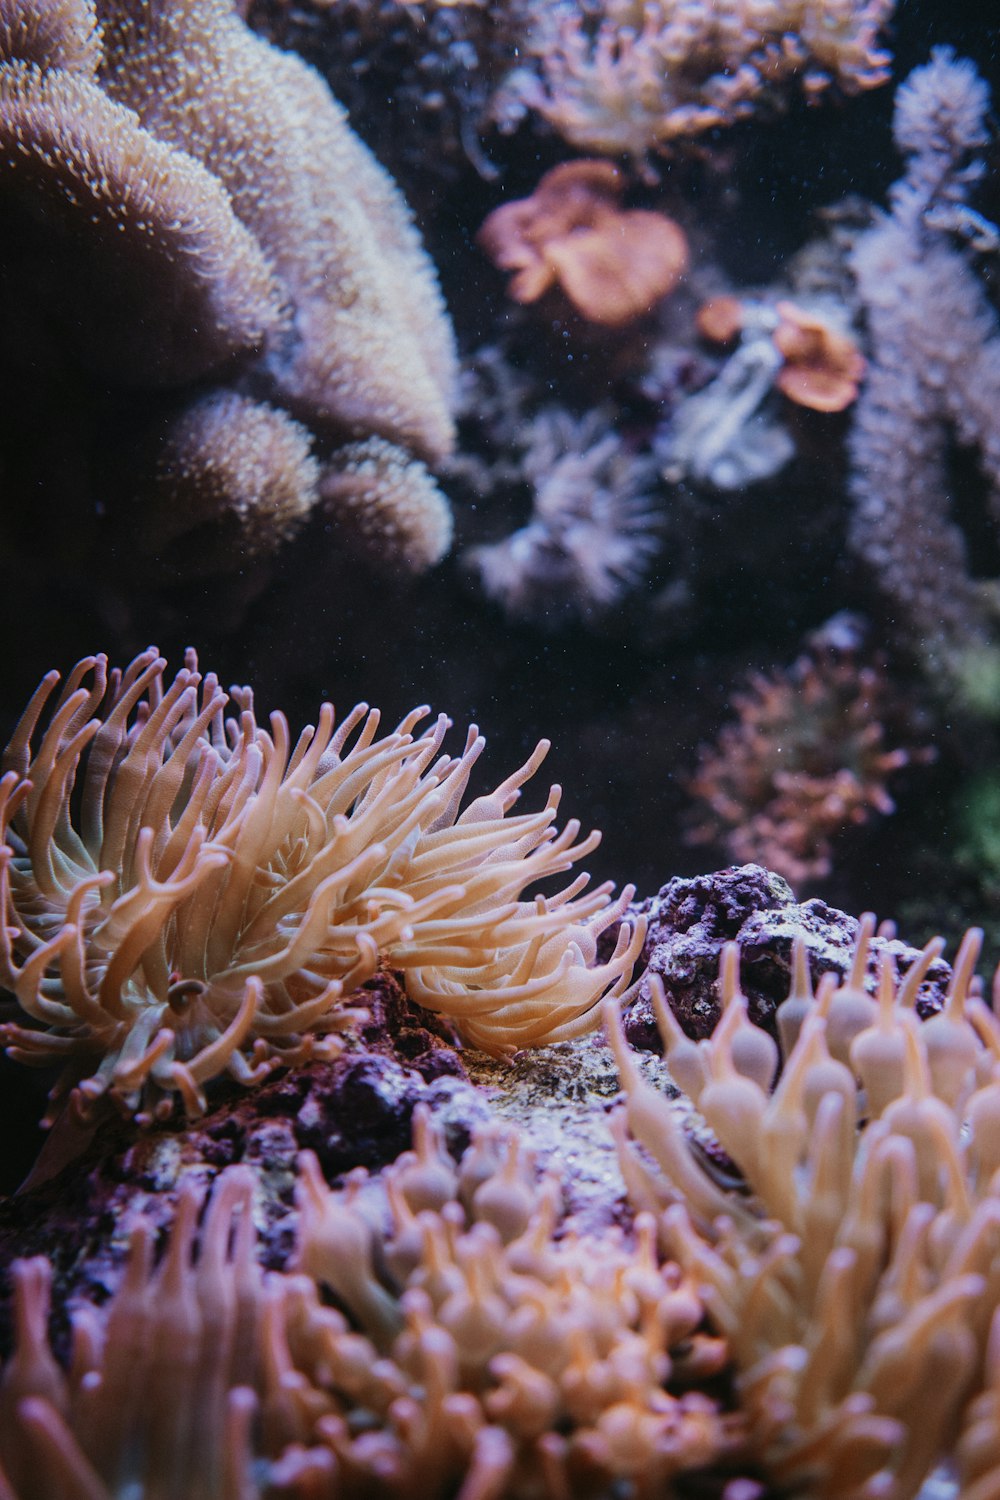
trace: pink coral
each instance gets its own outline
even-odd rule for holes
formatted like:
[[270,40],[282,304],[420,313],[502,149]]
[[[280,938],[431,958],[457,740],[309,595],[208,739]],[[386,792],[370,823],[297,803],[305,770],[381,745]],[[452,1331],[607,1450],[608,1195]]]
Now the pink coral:
[[828,875],[833,867],[835,840],[848,829],[895,810],[888,786],[893,773],[915,760],[927,759],[928,751],[887,746],[884,721],[892,707],[885,669],[823,640],[786,669],[754,674],[745,691],[732,695],[738,718],[723,728],[715,744],[703,748],[689,788],[699,804],[687,837],[694,843],[722,840],[734,863],[763,863],[786,877],[795,888]]
[[558,285],[581,315],[593,322],[619,327],[645,313],[674,288],[688,266],[687,240],[679,225],[662,213],[619,206],[624,181],[620,170],[605,161],[581,160],[564,163],[547,172],[529,198],[503,204],[486,217],[477,240],[500,268],[517,272],[508,289],[517,302],[532,302]]

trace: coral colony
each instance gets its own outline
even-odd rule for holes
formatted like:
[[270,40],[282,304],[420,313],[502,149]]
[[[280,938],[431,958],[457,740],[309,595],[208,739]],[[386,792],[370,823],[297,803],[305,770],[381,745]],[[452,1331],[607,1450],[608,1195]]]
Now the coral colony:
[[[64,582],[96,586],[114,655],[88,654],[13,706],[0,768],[0,1039],[13,1079],[42,1072],[48,1135],[25,1182],[0,1204],[0,1500],[1000,1500],[1000,978],[983,982],[984,931],[960,920],[919,948],[868,911],[857,921],[812,893],[851,872],[852,842],[903,822],[908,780],[930,766],[979,777],[980,848],[996,847],[1000,361],[995,260],[1000,238],[982,194],[993,141],[989,91],[973,62],[940,45],[895,90],[897,176],[883,203],[834,203],[797,253],[743,281],[708,222],[739,204],[742,154],[783,108],[849,113],[890,78],[890,0],[0,0],[0,476],[11,589],[44,577],[24,633],[43,628]],[[429,599],[489,656],[512,641],[599,648],[611,716],[636,658],[666,664],[677,640],[716,673],[708,616],[789,583],[757,553],[758,532],[805,529],[812,506],[848,561],[849,588],[831,566],[814,590],[830,600],[766,666],[738,674],[728,653],[716,721],[690,709],[686,762],[670,765],[654,732],[621,750],[622,776],[674,782],[679,836],[734,862],[641,898],[585,873],[602,837],[561,816],[562,788],[531,794],[550,745],[531,737],[492,784],[480,732],[418,705],[388,729],[367,702],[339,715],[324,699],[301,730],[199,664],[146,648],[145,606],[178,625],[177,586],[206,585],[215,642],[262,596],[267,611],[305,585],[311,554],[365,586],[366,668],[385,613],[402,644]],[[337,637],[338,588],[325,586],[322,629]]]
[[56,324],[68,358],[128,391],[163,391],[161,407],[120,478],[144,516],[138,546],[149,555],[202,531],[207,520],[222,522],[229,547],[213,549],[213,558],[233,555],[233,539],[251,551],[272,548],[298,527],[315,505],[326,507],[353,545],[378,549],[410,569],[426,568],[446,552],[452,531],[448,506],[422,461],[439,462],[451,449],[455,349],[434,272],[395,185],[351,130],[341,109],[314,71],[250,33],[228,0],[149,5],[60,0],[41,7],[9,0],[0,19],[3,75],[0,103],[0,165],[5,203],[41,235],[32,301],[66,304],[68,283],[84,306]]

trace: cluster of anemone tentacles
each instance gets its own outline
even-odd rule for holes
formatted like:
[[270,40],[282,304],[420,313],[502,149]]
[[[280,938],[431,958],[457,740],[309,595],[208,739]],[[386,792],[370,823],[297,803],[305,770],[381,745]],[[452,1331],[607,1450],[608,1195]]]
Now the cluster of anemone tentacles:
[[604,1009],[627,1100],[613,1127],[633,1203],[658,1216],[662,1251],[673,1255],[699,1288],[715,1330],[726,1338],[737,1370],[736,1390],[753,1456],[778,1487],[826,1500],[845,1496],[907,1500],[942,1463],[966,1500],[983,1500],[1000,1492],[1000,1024],[971,984],[982,935],[973,928],[962,942],[944,1009],[921,1023],[915,1005],[922,979],[943,945],[936,939],[899,982],[888,950],[881,955],[877,1000],[863,982],[874,917],[864,917],[852,970],[843,983],[826,973],[813,998],[803,945],[798,946],[791,994],[776,1012],[780,1042],[750,1022],[739,986],[737,950],[731,944],[723,961],[723,1014],[710,1041],[695,1044],[680,1031],[654,978],[653,991],[670,1071],[691,1098],[730,1160],[728,1167],[690,1145],[677,1112],[640,1076],[612,1004]]
[[[520,899],[526,887],[568,869],[597,845],[597,832],[577,842],[578,822],[556,831],[557,787],[539,811],[510,816],[523,784],[539,768],[547,743],[491,793],[460,806],[484,740],[472,727],[460,757],[441,753],[447,718],[415,732],[428,710],[417,709],[379,739],[379,714],[360,704],[337,726],[329,703],[293,745],[285,717],[273,713],[269,732],[256,723],[250,690],[233,688],[234,716],[214,675],[200,676],[194,658],[167,684],[164,661],[151,647],[120,672],[96,656],[77,663],[53,705],[58,673],[49,673],[33,696],[3,757],[0,799],[0,978],[27,1015],[0,1028],[10,1055],[29,1063],[66,1062],[60,1097],[72,1086],[80,1107],[106,1095],[143,1120],[168,1113],[177,1094],[191,1115],[203,1110],[205,1083],[225,1070],[243,1084],[255,1081],[276,1064],[340,1046],[335,1035],[352,1017],[342,1002],[383,966],[403,971],[410,998],[452,1018],[466,1040],[497,1056],[592,1029],[601,995],[624,990],[644,934],[623,925],[612,956],[598,962],[597,937],[625,909],[631,890],[612,904],[609,885],[584,894],[585,874],[554,895]],[[32,745],[47,707],[47,725]]]
[[[634,1231],[579,1235],[562,1216],[562,1180],[539,1171],[521,1138],[498,1129],[481,1131],[457,1163],[445,1149],[425,1106],[414,1112],[414,1147],[376,1179],[358,1171],[332,1191],[308,1152],[299,1163],[296,1242],[285,1272],[262,1273],[255,1254],[253,1172],[231,1167],[219,1176],[196,1244],[200,1186],[183,1181],[168,1249],[155,1267],[151,1224],[139,1214],[121,1283],[106,1307],[75,1306],[68,1369],[54,1359],[47,1336],[50,1265],[39,1259],[15,1267],[15,1351],[0,1376],[0,1494],[7,1500],[105,1500],[109,1497],[358,1500],[380,1493],[399,1500],[565,1500],[569,1496],[656,1500],[690,1470],[759,1475],[771,1491],[834,1500],[910,1500],[939,1466],[963,1500],[995,1500],[1000,1478],[1000,1024],[971,985],[981,934],[964,940],[943,1010],[921,1022],[915,1005],[939,940],[897,981],[884,948],[876,1000],[864,988],[873,918],[865,918],[850,975],[825,975],[814,997],[800,943],[791,993],[776,1015],[780,1042],[749,1022],[733,944],[723,957],[723,1016],[709,1042],[686,1039],[653,984],[669,1064],[724,1150],[691,1144],[678,1106],[645,1082],[623,1039],[616,1005],[604,1008],[626,1095],[612,1127],[636,1216]],[[697,1389],[733,1362],[734,1411]]]
[[378,1185],[355,1176],[344,1191],[331,1192],[310,1154],[300,1162],[298,1243],[290,1272],[263,1274],[254,1256],[253,1175],[246,1167],[228,1168],[217,1181],[195,1252],[199,1191],[190,1180],[180,1191],[176,1223],[161,1264],[154,1268],[150,1225],[139,1218],[120,1287],[106,1308],[76,1308],[69,1373],[55,1362],[46,1334],[50,1271],[45,1259],[20,1262],[15,1270],[17,1346],[0,1379],[0,1493],[22,1500],[103,1500],[112,1495],[213,1500],[283,1495],[307,1500],[359,1500],[378,1495],[410,1500],[598,1497],[663,1495],[673,1475],[731,1452],[738,1426],[712,1399],[682,1386],[717,1369],[726,1352],[719,1340],[696,1332],[704,1311],[691,1283],[673,1264],[659,1264],[652,1219],[641,1221],[636,1236],[553,1237],[561,1213],[559,1180],[539,1175],[518,1137],[489,1131],[476,1138],[457,1168],[423,1113],[417,1112],[414,1152],[404,1154]]

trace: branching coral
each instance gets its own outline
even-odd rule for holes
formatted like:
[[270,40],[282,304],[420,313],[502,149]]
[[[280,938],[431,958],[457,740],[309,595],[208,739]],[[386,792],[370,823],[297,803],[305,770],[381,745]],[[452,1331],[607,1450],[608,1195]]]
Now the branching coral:
[[[213,566],[235,566],[241,551],[277,544],[318,502],[315,467],[332,476],[355,473],[354,443],[378,438],[394,452],[395,484],[379,496],[383,517],[399,502],[405,523],[380,527],[384,559],[415,572],[439,560],[451,540],[448,504],[414,454],[435,463],[451,450],[455,367],[452,335],[434,272],[395,185],[353,133],[343,112],[313,70],[253,35],[228,0],[156,0],[155,4],[60,0],[46,28],[29,24],[27,0],[7,0],[0,55],[0,193],[9,222],[0,250],[0,268],[13,309],[15,336],[1,350],[8,365],[41,326],[45,355],[27,370],[36,406],[52,399],[51,381],[67,379],[65,360],[143,398],[138,409],[157,441],[140,444],[146,468],[114,464],[102,439],[115,419],[95,395],[93,443],[104,471],[102,505],[111,494],[102,531],[154,552],[160,514],[144,539],[142,503],[169,467],[175,524],[187,516],[190,540],[220,518],[231,553],[216,545]],[[196,391],[197,414],[190,420],[176,391],[158,405],[149,392],[209,378],[227,382],[219,392]],[[241,465],[232,456],[245,443],[258,461]],[[358,510],[337,514],[348,540]]]
[[894,123],[895,143],[907,159],[904,175],[891,192],[891,212],[859,238],[851,260],[868,321],[872,347],[868,377],[857,408],[850,440],[854,507],[850,541],[898,613],[900,630],[931,676],[947,692],[961,682],[970,659],[984,650],[992,636],[985,581],[972,576],[983,569],[949,511],[951,445],[956,442],[976,451],[985,483],[990,524],[995,527],[1000,495],[1000,325],[977,275],[969,245],[985,227],[967,200],[984,167],[978,154],[987,142],[988,90],[971,63],[942,48],[898,90]]
[[522,470],[534,487],[534,505],[529,523],[501,541],[469,549],[464,560],[480,577],[487,595],[501,603],[510,615],[553,627],[577,617],[600,617],[639,584],[657,548],[658,518],[648,491],[654,475],[650,458],[629,450],[598,410],[578,423],[559,409],[541,413],[531,425]]
[[[138,1221],[121,1286],[106,1309],[80,1308],[73,1314],[74,1354],[68,1375],[55,1363],[46,1338],[49,1270],[46,1260],[22,1262],[16,1270],[17,1346],[0,1379],[0,1460],[16,1500],[76,1500],[124,1493],[187,1500],[280,1493],[329,1500],[387,1495],[397,1500],[568,1495],[583,1484],[587,1494],[654,1496],[675,1473],[716,1459],[733,1447],[734,1425],[708,1397],[666,1389],[716,1371],[725,1358],[725,1346],[697,1331],[703,1305],[675,1265],[658,1263],[652,1219],[640,1219],[634,1244],[618,1236],[553,1238],[560,1211],[557,1180],[538,1182],[531,1156],[517,1138],[486,1134],[475,1141],[457,1168],[418,1112],[414,1150],[387,1174],[390,1234],[382,1246],[364,1208],[362,1181],[331,1194],[312,1156],[301,1162],[296,1274],[261,1274],[253,1255],[252,1174],[239,1166],[218,1178],[194,1257],[198,1190],[183,1186],[166,1256],[154,1271],[149,1228]],[[352,1320],[320,1301],[319,1292],[333,1292]]]
[[[921,1024],[913,1008],[920,979],[942,944],[937,939],[899,985],[887,955],[882,963],[877,1001],[863,987],[867,946],[875,924],[864,918],[852,970],[843,984],[826,974],[813,1000],[801,940],[791,995],[776,1012],[783,1068],[774,1038],[750,1023],[738,979],[738,950],[731,944],[722,967],[723,1016],[709,1042],[697,1046],[682,1035],[657,989],[659,1016],[669,1064],[751,1191],[749,1197],[726,1190],[721,1166],[690,1146],[675,1112],[641,1077],[623,1040],[616,1006],[605,1011],[628,1102],[615,1127],[635,1204],[658,1213],[663,1245],[701,1286],[713,1324],[730,1340],[750,1446],[775,1484],[820,1497],[855,1495],[911,1496],[956,1440],[966,1400],[982,1387],[984,1349],[1000,1291],[1000,1025],[970,988],[982,933],[968,933],[957,958],[945,1009]],[[639,1157],[629,1135],[652,1155]]]
[[80,1080],[80,1103],[108,1094],[130,1112],[163,1113],[178,1092],[190,1113],[204,1108],[203,1084],[223,1071],[251,1083],[277,1061],[308,1054],[314,1034],[339,1029],[347,1018],[340,1002],[383,964],[404,970],[410,997],[453,1018],[467,1040],[496,1054],[577,1035],[593,1027],[601,994],[622,991],[642,942],[642,929],[623,927],[612,956],[597,962],[597,937],[625,909],[631,890],[611,905],[608,885],[585,895],[586,875],[552,896],[519,899],[527,886],[568,869],[596,846],[598,833],[577,842],[577,821],[556,833],[557,787],[539,812],[507,816],[547,751],[546,742],[492,793],[459,806],[484,741],[473,728],[459,758],[440,754],[447,719],[415,735],[426,709],[413,710],[394,731],[378,739],[379,714],[360,704],[337,727],[329,704],[293,745],[285,717],[274,713],[269,732],[257,725],[249,689],[233,689],[237,717],[225,719],[226,695],[192,661],[166,685],[163,660],[151,649],[109,675],[105,657],[85,658],[70,674],[35,748],[31,742],[59,678],[51,672],[36,691],[3,757],[0,869],[0,976],[30,1020],[1,1028],[9,1052],[28,1063],[67,1062],[63,1088]]
[[833,867],[835,839],[849,829],[895,810],[888,786],[896,770],[927,757],[929,752],[887,745],[886,720],[893,706],[885,668],[859,656],[856,631],[848,620],[816,635],[809,649],[787,669],[753,675],[747,689],[732,696],[738,719],[723,728],[715,745],[703,747],[689,789],[700,804],[688,837],[695,843],[721,838],[731,859],[738,864],[758,862],[779,871],[795,888],[828,875]]
[[532,48],[541,60],[543,86],[527,96],[566,139],[579,148],[643,160],[653,150],[739,120],[775,97],[780,84],[798,79],[811,98],[833,84],[851,94],[886,80],[888,57],[878,44],[879,33],[892,14],[892,0],[775,0],[752,8],[733,0],[701,0],[694,5],[675,0],[603,0],[596,8],[556,0],[543,8]]

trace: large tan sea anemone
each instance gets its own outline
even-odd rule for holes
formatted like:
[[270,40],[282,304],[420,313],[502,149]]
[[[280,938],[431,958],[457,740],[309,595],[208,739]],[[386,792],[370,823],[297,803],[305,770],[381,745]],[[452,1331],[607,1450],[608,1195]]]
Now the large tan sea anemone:
[[[166,662],[151,647],[124,669],[109,672],[104,656],[79,661],[53,703],[58,673],[49,673],[33,696],[3,757],[0,787],[0,980],[17,998],[21,1014],[0,1029],[10,1055],[32,1064],[66,1063],[60,1097],[72,1086],[81,1107],[105,1095],[142,1120],[168,1112],[178,1092],[190,1114],[203,1110],[205,1082],[225,1070],[245,1084],[316,1049],[316,1036],[338,1031],[351,1019],[342,1002],[382,966],[403,970],[410,998],[451,1017],[467,1041],[497,1055],[576,1036],[595,1025],[600,997],[624,989],[644,934],[623,927],[612,957],[597,962],[597,935],[623,911],[631,891],[612,904],[608,885],[584,895],[585,874],[554,895],[521,899],[526,887],[568,869],[597,846],[597,832],[577,842],[577,821],[556,832],[557,787],[538,812],[507,816],[547,751],[546,742],[493,792],[459,808],[484,739],[472,727],[459,757],[440,751],[449,722],[443,715],[416,733],[428,710],[419,708],[378,739],[379,713],[360,704],[337,726],[329,703],[293,743],[283,714],[259,727],[249,689],[233,689],[234,716],[215,676],[199,674],[193,654],[171,683],[164,680]],[[39,721],[48,709],[47,725],[33,746]]]

